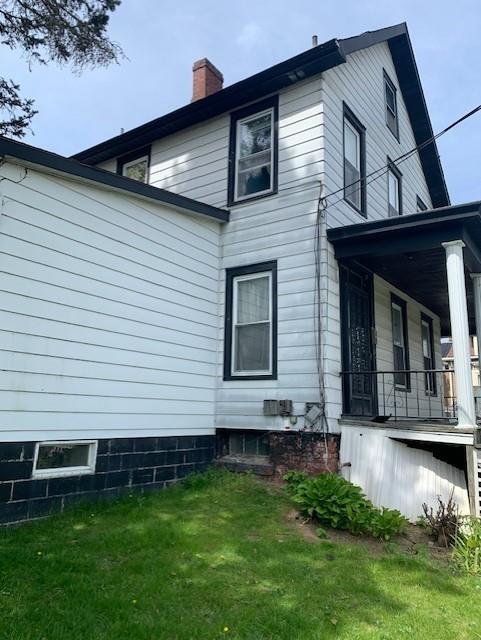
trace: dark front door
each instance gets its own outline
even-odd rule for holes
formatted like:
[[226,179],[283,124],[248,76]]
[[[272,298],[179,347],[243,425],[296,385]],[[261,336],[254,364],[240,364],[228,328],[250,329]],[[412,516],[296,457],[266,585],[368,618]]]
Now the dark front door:
[[340,265],[340,272],[342,356],[343,364],[343,414],[350,415],[372,417],[377,414],[376,390],[376,382],[375,375],[370,374],[375,368],[375,359],[373,339],[374,332],[373,311],[373,285],[372,274],[356,265]]

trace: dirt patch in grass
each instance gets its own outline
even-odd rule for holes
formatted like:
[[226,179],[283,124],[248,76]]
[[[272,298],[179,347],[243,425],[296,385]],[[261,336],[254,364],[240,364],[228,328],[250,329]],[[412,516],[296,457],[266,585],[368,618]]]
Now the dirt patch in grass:
[[285,515],[285,519],[288,525],[297,531],[307,543],[321,543],[326,541],[349,545],[358,545],[373,555],[381,555],[394,548],[404,554],[412,556],[420,554],[427,554],[432,558],[443,563],[448,563],[451,557],[451,550],[437,545],[422,527],[410,524],[404,534],[396,536],[388,542],[365,536],[356,536],[347,531],[333,529],[328,527],[322,527],[326,532],[326,538],[320,538],[317,533],[319,526],[315,522],[307,520],[295,509],[291,509]]

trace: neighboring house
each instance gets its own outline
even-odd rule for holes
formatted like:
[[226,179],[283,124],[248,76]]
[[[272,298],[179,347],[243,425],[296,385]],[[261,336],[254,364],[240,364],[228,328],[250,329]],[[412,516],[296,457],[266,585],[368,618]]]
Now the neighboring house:
[[[132,487],[157,488],[213,461],[214,445],[226,464],[255,465],[259,471],[280,473],[293,466],[316,471],[341,468],[377,504],[396,507],[415,520],[424,501],[434,504],[438,495],[448,498],[452,491],[462,511],[479,511],[477,435],[467,336],[475,331],[475,306],[481,308],[481,225],[480,202],[451,207],[435,142],[426,143],[433,134],[406,26],[402,24],[343,40],[331,40],[223,90],[221,73],[206,59],[194,64],[194,101],[180,109],[66,159],[19,143],[0,140],[2,209],[0,232],[0,267],[3,283],[0,346],[4,358],[0,434],[0,480],[1,520],[11,522],[44,514],[82,496],[115,495]],[[447,409],[440,335],[452,335],[457,394]]]

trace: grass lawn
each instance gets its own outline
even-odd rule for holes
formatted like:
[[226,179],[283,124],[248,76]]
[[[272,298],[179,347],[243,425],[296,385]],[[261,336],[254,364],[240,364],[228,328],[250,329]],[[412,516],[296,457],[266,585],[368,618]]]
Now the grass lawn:
[[411,557],[392,550],[376,553],[362,545],[307,540],[285,516],[292,507],[285,495],[252,478],[218,473],[185,487],[177,487],[142,498],[133,497],[113,503],[83,506],[44,521],[0,531],[0,640],[212,640],[222,638],[250,640],[401,639],[481,639],[481,579],[457,577],[446,567],[429,560],[427,553]]

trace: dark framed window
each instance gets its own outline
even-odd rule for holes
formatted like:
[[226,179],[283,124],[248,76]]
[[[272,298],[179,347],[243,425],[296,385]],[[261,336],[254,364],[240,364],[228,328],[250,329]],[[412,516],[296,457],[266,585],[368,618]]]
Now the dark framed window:
[[344,180],[344,199],[360,213],[366,218],[366,179],[365,136],[365,128],[345,103],[343,103],[343,158]]
[[144,147],[117,159],[117,174],[143,182],[148,183],[150,166],[150,147]]
[[397,387],[410,391],[411,387],[409,370],[410,366],[409,353],[409,345],[407,319],[407,305],[405,301],[391,293],[392,343],[393,341],[393,357],[394,383]]
[[226,270],[226,299],[224,361],[224,380],[241,379],[252,380],[277,378],[277,263],[274,261]]
[[384,86],[385,112],[386,124],[395,137],[399,142],[399,124],[398,119],[397,96],[397,90],[394,84],[389,77],[385,70],[383,70]]
[[416,204],[417,212],[420,212],[428,210],[428,207],[420,197],[418,194],[416,197]]
[[426,395],[437,396],[436,374],[431,371],[435,369],[435,353],[434,342],[433,319],[423,313],[421,313],[421,334],[422,342],[423,364],[423,369],[428,372],[424,376],[424,387]]
[[277,192],[278,182],[278,96],[274,96],[237,111],[231,114],[229,154],[228,189],[228,201],[229,205],[271,195]]
[[388,166],[387,177],[388,203],[388,213],[389,217],[393,217],[402,215],[402,174],[393,162],[388,157],[387,162]]

